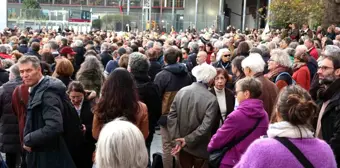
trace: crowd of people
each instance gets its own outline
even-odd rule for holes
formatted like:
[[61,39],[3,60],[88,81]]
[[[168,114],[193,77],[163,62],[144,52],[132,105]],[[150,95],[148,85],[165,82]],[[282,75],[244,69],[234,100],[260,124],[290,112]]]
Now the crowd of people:
[[[0,152],[6,153],[6,163],[9,168],[143,168],[147,167],[158,168],[197,168],[262,167],[271,168],[296,167],[335,168],[340,162],[340,28],[332,25],[324,32],[321,26],[314,32],[305,23],[300,30],[296,24],[290,24],[289,29],[275,30],[265,33],[261,30],[255,30],[242,32],[229,26],[225,33],[218,33],[211,29],[205,29],[201,31],[189,30],[182,32],[160,33],[151,31],[137,32],[92,31],[87,33],[75,32],[73,30],[57,31],[44,28],[38,30],[20,29],[5,29],[1,34],[0,57]],[[162,140],[162,152],[160,161],[155,157],[151,163],[150,149],[156,129],[160,129]]]

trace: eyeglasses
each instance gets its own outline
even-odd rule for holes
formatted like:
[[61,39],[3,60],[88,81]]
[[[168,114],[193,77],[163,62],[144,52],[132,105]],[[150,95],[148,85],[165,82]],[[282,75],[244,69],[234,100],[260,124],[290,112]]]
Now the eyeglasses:
[[232,55],[228,54],[230,55],[226,54],[228,55],[224,55],[224,57],[230,57]]
[[324,66],[320,66],[317,68],[323,71],[325,71],[329,69],[335,69],[332,67]]

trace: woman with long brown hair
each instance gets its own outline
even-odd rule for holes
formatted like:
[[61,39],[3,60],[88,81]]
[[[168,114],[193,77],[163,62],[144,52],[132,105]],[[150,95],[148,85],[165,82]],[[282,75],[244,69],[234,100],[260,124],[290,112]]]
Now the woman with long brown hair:
[[92,134],[95,139],[98,139],[101,130],[105,124],[117,118],[122,117],[126,118],[126,120],[133,123],[140,129],[146,139],[148,135],[148,114],[146,105],[138,100],[138,94],[136,90],[136,86],[134,81],[130,73],[126,69],[118,68],[112,72],[111,72],[104,84],[101,92],[101,96],[98,102],[94,108],[94,116],[93,123]]

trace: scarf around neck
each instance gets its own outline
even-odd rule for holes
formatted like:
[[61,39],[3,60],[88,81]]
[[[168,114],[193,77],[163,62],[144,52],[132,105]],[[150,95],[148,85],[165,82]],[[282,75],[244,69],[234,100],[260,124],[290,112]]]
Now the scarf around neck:
[[268,72],[265,76],[267,78],[273,81],[274,80],[276,80],[272,78],[274,78],[280,74],[280,73],[285,72],[289,72],[289,68],[288,67],[280,66],[276,68],[275,69]]
[[270,124],[268,130],[267,129],[267,134],[269,138],[279,137],[294,138],[314,138],[314,133],[309,129],[305,126],[299,126],[299,127],[291,125],[289,122],[285,121],[281,121],[273,124]]
[[293,66],[293,70],[296,71],[302,67],[303,66],[307,64],[303,62],[296,62],[298,63],[294,63]]

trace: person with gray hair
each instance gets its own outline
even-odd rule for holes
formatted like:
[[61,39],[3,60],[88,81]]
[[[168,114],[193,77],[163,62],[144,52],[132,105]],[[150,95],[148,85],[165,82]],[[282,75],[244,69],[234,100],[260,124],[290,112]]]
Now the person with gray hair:
[[7,55],[7,49],[5,45],[1,44],[0,47],[0,59],[11,59],[11,57],[8,53]]
[[298,42],[294,41],[292,42],[287,46],[290,48],[296,49],[296,47],[300,44]]
[[251,53],[248,57],[243,60],[241,64],[245,75],[248,77],[254,77],[260,81],[261,81],[262,85],[262,93],[259,99],[263,101],[265,110],[268,114],[269,118],[271,116],[275,102],[276,99],[279,92],[279,90],[275,84],[268,79],[264,77],[263,70],[264,72],[265,63],[260,55],[256,53]]
[[199,46],[197,42],[190,42],[188,45],[189,51],[190,49],[189,53],[187,65],[187,67],[191,67],[188,69],[191,71],[193,67],[195,67],[197,64],[197,55],[199,51]]
[[217,124],[219,108],[217,98],[208,89],[209,86],[213,84],[215,77],[217,73],[215,68],[212,66],[204,63],[203,65],[197,66],[191,71],[196,78],[198,80],[189,86],[185,87],[178,91],[172,103],[168,117],[168,126],[169,134],[172,140],[177,142],[171,153],[174,155],[179,154],[179,161],[182,168],[192,168],[193,166],[199,168],[204,168],[208,167],[208,160],[209,154],[207,151],[207,147],[211,137],[212,128]]
[[[69,151],[68,147],[63,139],[66,139],[67,131],[63,129],[63,116],[62,118],[63,105],[62,101],[66,96],[66,86],[58,79],[42,75],[40,61],[36,56],[24,56],[19,59],[18,63],[20,74],[25,84],[29,87],[30,94],[29,102],[27,107],[31,107],[26,110],[26,123],[24,128],[23,141],[23,147],[26,152],[26,157],[27,167],[31,168],[36,167],[63,168],[74,168],[76,167],[72,159],[73,154],[71,150]],[[76,134],[73,135],[76,139]]]
[[59,46],[57,41],[55,40],[51,40],[47,43],[49,44],[51,48],[50,47],[51,51],[50,51],[54,57],[58,57],[59,55],[59,51],[58,53]]
[[[133,76],[135,80],[140,100],[141,101],[146,104],[148,111],[149,130],[149,134],[145,141],[148,153],[150,159],[150,153],[151,145],[154,135],[158,120],[161,115],[162,107],[162,101],[161,96],[158,90],[158,86],[151,81],[148,73],[150,66],[150,62],[146,56],[137,52],[133,52],[135,53],[130,54],[129,58],[128,69]],[[151,163],[149,159],[149,164]]]
[[106,124],[101,131],[97,144],[96,159],[96,167],[101,168],[146,168],[148,164],[148,159],[147,150],[144,144],[144,139],[143,135],[139,129],[135,125],[130,122],[126,121],[125,122],[123,118],[119,118]]
[[19,140],[19,135],[17,131],[18,129],[18,120],[13,111],[12,106],[12,96],[14,91],[16,87],[22,84],[22,78],[21,80],[19,69],[17,63],[10,68],[10,79],[7,83],[3,84],[0,88],[0,112],[1,116],[0,121],[1,126],[0,133],[0,152],[1,152],[6,154],[6,164],[10,167],[16,167],[16,165],[21,163],[16,163],[17,157],[20,156],[21,149],[21,144]]
[[293,78],[291,77],[292,71],[291,69],[292,63],[290,59],[288,54],[283,50],[279,49],[275,49],[270,52],[271,57],[268,62],[268,66],[269,72],[264,76],[266,77],[270,80],[275,83],[280,90],[284,87],[290,85],[292,85],[294,82]]
[[0,59],[0,86],[1,86],[5,83],[9,81],[9,73],[4,69],[3,65],[3,61],[4,60]]
[[102,42],[101,49],[101,55],[100,53],[101,60],[103,67],[106,67],[107,63],[111,60],[113,60],[112,56],[110,52],[110,43],[104,42],[103,44]]

